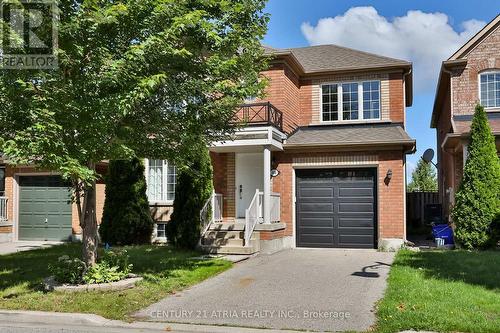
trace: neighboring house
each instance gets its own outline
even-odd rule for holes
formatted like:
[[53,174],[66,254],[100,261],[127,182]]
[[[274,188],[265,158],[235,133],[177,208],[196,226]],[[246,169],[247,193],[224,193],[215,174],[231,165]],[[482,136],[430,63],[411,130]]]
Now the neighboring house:
[[448,219],[454,202],[454,196],[461,181],[464,165],[467,158],[467,148],[471,123],[475,107],[479,103],[485,107],[492,131],[495,136],[497,145],[497,151],[500,151],[500,14],[442,64],[434,105],[431,123],[431,127],[437,129],[437,149],[439,190],[440,200],[443,205],[444,216]]
[[[405,132],[406,108],[412,104],[412,65],[408,62],[332,45],[288,49],[264,49],[271,59],[269,69],[262,74],[269,78],[265,100],[250,99],[236,111],[234,120],[245,125],[224,142],[215,142],[210,148],[214,171],[214,195],[201,213],[208,226],[201,243],[208,251],[226,253],[270,252],[289,247],[371,248],[400,246],[405,239],[405,173],[406,155],[415,151],[415,141]],[[76,212],[67,201],[68,193],[58,177],[37,173],[28,168],[12,168],[7,165],[5,182],[6,212],[10,225],[0,222],[0,232],[9,233],[12,239],[46,239],[47,230],[56,239],[78,238],[80,234]],[[165,225],[171,217],[177,170],[165,160],[146,160],[146,175],[149,201],[156,224],[154,240],[165,240]],[[98,186],[98,210],[102,209],[104,184]]]

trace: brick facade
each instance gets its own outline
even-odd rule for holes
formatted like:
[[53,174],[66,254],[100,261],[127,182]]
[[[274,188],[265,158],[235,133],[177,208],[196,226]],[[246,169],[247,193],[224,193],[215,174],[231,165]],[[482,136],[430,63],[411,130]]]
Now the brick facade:
[[[465,67],[457,67],[452,70],[451,84],[452,98],[452,115],[462,115],[473,114],[475,107],[479,100],[478,78],[480,73],[489,70],[500,70],[500,29],[497,28],[471,51],[466,55],[467,63]],[[500,109],[495,110],[500,112]]]
[[[439,192],[444,214],[449,220],[451,208],[454,203],[454,195],[458,189],[462,177],[463,167],[463,150],[468,141],[471,120],[463,121],[459,117],[472,117],[475,107],[480,102],[479,89],[479,74],[492,70],[500,72],[500,28],[498,27],[489,32],[473,47],[457,59],[455,63],[448,64],[445,72],[440,73],[444,78],[440,84],[444,87],[436,98],[436,104],[440,107],[434,110],[436,118],[437,142],[438,176]],[[491,129],[495,132],[500,131],[500,122],[490,118]],[[449,134],[463,136],[442,147]],[[500,113],[500,108],[487,108],[488,113]],[[500,137],[496,141],[500,143]]]

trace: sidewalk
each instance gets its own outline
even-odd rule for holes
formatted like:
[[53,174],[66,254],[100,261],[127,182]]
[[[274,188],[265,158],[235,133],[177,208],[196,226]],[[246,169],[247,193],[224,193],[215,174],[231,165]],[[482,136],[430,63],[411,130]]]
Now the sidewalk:
[[3,332],[2,328],[7,328],[11,332],[48,332],[52,333],[65,332],[98,332],[117,333],[148,332],[154,333],[158,332],[207,333],[231,333],[235,332],[244,333],[297,333],[297,331],[261,329],[223,326],[200,325],[169,323],[139,322],[128,323],[116,320],[110,320],[100,316],[92,314],[72,313],[62,313],[31,311],[22,311],[0,310],[0,332]]
[[[224,326],[182,324],[174,323],[140,322],[127,323],[120,321],[106,319],[100,316],[92,314],[72,313],[64,313],[29,311],[0,310],[0,332],[38,332],[57,333],[61,332],[68,333],[96,333],[100,332],[115,333],[130,333],[149,332],[153,333],[168,332],[191,333],[232,333],[236,332],[241,333],[296,333],[299,331],[289,330],[284,330],[264,329]],[[435,333],[429,332],[405,331],[399,333]]]
[[48,241],[15,241],[13,242],[0,243],[0,255],[10,254],[19,252],[23,251],[27,251],[37,249],[45,248],[56,245],[62,244],[64,242]]

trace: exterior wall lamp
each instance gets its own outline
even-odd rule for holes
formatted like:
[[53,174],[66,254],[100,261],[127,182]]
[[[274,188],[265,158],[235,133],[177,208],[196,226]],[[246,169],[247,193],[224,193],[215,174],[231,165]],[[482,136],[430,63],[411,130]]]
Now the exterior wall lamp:
[[388,186],[393,175],[393,173],[392,169],[388,169],[384,180],[385,185],[387,185]]

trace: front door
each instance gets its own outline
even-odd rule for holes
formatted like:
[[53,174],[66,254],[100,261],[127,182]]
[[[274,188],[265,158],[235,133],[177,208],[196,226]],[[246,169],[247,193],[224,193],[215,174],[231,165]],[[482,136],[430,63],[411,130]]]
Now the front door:
[[263,190],[263,153],[237,153],[236,156],[235,170],[236,180],[236,212],[237,218],[245,218],[245,211],[249,206],[255,194],[256,189]]

